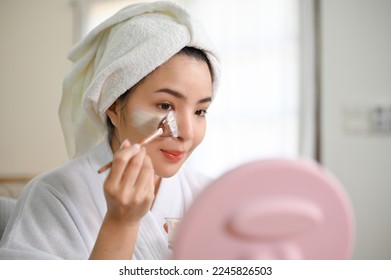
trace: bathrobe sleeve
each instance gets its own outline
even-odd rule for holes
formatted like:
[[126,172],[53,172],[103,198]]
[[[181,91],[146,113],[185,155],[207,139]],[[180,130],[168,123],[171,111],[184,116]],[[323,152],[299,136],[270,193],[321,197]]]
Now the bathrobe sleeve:
[[106,163],[112,160],[112,153],[108,142],[104,141],[92,150],[90,154],[70,161],[65,165],[34,178],[25,188],[8,223],[0,243],[0,259],[88,259],[94,244],[107,209],[103,191],[103,182],[108,174],[98,174],[97,170]]

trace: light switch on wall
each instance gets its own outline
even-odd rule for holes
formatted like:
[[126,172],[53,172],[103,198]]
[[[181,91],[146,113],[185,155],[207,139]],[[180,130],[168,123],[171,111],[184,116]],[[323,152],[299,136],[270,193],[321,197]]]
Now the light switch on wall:
[[391,134],[391,103],[384,103],[382,104],[378,103],[376,104],[372,104],[348,105],[344,107],[343,114],[344,130],[349,134]]
[[371,123],[371,129],[372,133],[391,133],[391,105],[377,105],[379,106],[374,106],[371,110],[371,119],[370,117]]
[[368,106],[362,105],[352,105],[348,106],[344,106],[343,115],[344,129],[347,133],[352,134],[365,134],[369,133],[371,129],[370,126],[370,110]]

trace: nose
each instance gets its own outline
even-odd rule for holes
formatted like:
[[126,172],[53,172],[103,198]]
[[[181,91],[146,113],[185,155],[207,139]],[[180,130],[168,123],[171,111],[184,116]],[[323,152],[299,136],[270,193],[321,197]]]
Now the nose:
[[193,124],[194,119],[191,114],[185,113],[181,113],[183,114],[177,114],[176,119],[177,120],[178,136],[177,138],[182,141],[185,141],[193,138],[194,136],[194,122]]

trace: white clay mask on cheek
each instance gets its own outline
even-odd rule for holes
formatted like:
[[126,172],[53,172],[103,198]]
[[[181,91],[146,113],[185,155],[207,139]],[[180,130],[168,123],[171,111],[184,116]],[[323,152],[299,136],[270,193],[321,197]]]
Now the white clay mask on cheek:
[[165,116],[164,114],[155,113],[140,110],[140,111],[133,111],[130,117],[130,120],[133,127],[138,130],[139,133],[145,136],[147,136],[154,132],[158,129],[160,123]]

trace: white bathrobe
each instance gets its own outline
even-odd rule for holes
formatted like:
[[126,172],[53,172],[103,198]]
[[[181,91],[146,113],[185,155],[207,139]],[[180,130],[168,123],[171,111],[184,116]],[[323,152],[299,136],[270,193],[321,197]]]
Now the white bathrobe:
[[[0,244],[0,259],[87,259],[91,252],[107,209],[103,188],[103,183],[108,173],[98,174],[97,170],[113,158],[112,152],[107,141],[105,141],[96,147],[86,156],[75,159],[64,166],[33,179],[26,187],[7,226]],[[171,255],[168,248],[167,235],[164,230],[165,217],[181,217],[195,197],[208,182],[207,178],[182,169],[174,177],[162,179],[160,188],[152,208],[142,220],[134,252],[133,259],[169,259]],[[116,238],[114,232],[112,238]]]

